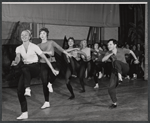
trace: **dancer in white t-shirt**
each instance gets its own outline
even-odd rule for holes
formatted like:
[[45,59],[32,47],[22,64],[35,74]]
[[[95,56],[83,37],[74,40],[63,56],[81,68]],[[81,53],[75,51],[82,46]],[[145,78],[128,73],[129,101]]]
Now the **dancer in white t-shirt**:
[[55,74],[56,71],[55,70],[52,66],[51,64],[42,52],[40,48],[36,45],[30,42],[31,34],[32,33],[28,30],[23,30],[21,34],[21,39],[23,43],[23,44],[17,47],[16,50],[16,56],[14,62],[13,60],[11,65],[14,66],[18,65],[21,60],[23,60],[24,65],[22,66],[21,71],[22,73],[18,84],[18,88],[17,91],[19,100],[21,107],[22,114],[18,117],[16,118],[19,119],[26,119],[28,118],[27,103],[25,96],[31,96],[30,83],[32,78],[38,76],[40,72],[40,66],[38,62],[38,56],[39,56],[44,59],[54,74]]

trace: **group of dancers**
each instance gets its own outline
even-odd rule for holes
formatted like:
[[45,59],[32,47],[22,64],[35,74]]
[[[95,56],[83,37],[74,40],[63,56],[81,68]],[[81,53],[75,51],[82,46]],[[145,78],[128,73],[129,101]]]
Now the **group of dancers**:
[[[139,62],[134,53],[130,49],[125,49],[117,48],[117,41],[113,39],[108,40],[108,47],[109,51],[108,52],[98,49],[98,44],[96,44],[94,49],[87,47],[87,41],[83,39],[80,43],[80,47],[74,47],[75,41],[72,37],[68,39],[68,48],[64,49],[58,45],[55,41],[48,41],[48,37],[49,33],[48,29],[44,27],[39,30],[39,36],[42,41],[41,43],[37,45],[32,43],[31,39],[32,35],[31,30],[22,30],[21,35],[22,44],[16,48],[16,57],[12,62],[11,66],[17,66],[21,60],[24,64],[21,68],[21,74],[18,85],[17,91],[18,97],[21,107],[22,114],[16,119],[28,119],[28,112],[27,105],[26,96],[31,96],[31,90],[30,85],[31,79],[35,77],[40,76],[42,81],[43,87],[43,91],[45,100],[43,106],[42,104],[41,109],[44,109],[50,107],[49,96],[49,92],[53,92],[52,84],[55,80],[61,69],[54,55],[55,49],[56,48],[64,54],[64,59],[66,59],[65,75],[64,76],[67,88],[71,95],[68,99],[74,99],[75,95],[70,81],[71,76],[76,73],[81,85],[82,89],[79,93],[84,93],[85,91],[84,79],[86,71],[86,69],[89,74],[89,70],[86,68],[89,68],[91,59],[92,58],[94,65],[93,74],[95,83],[98,84],[98,78],[99,74],[102,70],[103,62],[110,60],[112,64],[112,70],[110,78],[110,84],[109,82],[108,92],[113,103],[108,107],[112,109],[117,107],[116,87],[123,81],[122,76],[128,73],[129,69],[129,65],[127,63],[125,59],[125,54],[132,54],[135,60],[135,64],[138,64]],[[91,54],[96,57],[91,58]]]

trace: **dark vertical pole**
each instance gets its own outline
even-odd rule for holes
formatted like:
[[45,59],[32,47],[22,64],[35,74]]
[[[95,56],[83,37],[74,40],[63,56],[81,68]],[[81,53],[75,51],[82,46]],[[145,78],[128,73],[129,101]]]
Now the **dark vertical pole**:
[[102,39],[101,36],[102,38],[101,33],[101,26],[99,29],[100,41],[100,45],[101,43]]
[[87,43],[88,43],[90,39],[89,40],[91,32],[92,28],[93,27],[89,27],[89,29],[87,39]]
[[37,25],[38,24],[34,23],[32,25],[32,35],[33,37],[37,37]]

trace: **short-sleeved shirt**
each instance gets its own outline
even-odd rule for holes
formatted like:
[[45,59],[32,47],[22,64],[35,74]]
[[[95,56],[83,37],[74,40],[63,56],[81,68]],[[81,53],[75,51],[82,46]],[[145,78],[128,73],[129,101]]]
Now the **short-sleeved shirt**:
[[24,64],[29,64],[38,62],[38,58],[37,54],[40,55],[42,54],[42,52],[40,48],[36,45],[30,42],[28,48],[27,53],[24,46],[23,45],[23,44],[17,47],[16,50],[16,54],[19,54],[17,53],[21,54],[21,56],[23,59]]
[[[117,52],[116,55],[112,55],[111,58],[113,61],[114,59],[117,60],[124,62],[122,63],[127,63],[125,58],[125,54],[130,54],[130,50],[125,48],[121,49],[122,48],[117,48]],[[110,54],[110,52],[109,50],[106,54],[106,55]]]
[[52,57],[54,54],[54,48],[56,48],[60,51],[62,52],[65,50],[61,47],[55,42],[51,40],[52,41],[47,41],[46,43],[42,43],[38,44],[38,45],[42,51],[51,51],[52,53]]

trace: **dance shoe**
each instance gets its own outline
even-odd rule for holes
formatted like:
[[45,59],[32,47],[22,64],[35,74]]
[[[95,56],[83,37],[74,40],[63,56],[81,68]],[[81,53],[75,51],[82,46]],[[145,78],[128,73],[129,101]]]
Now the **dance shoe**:
[[117,108],[117,105],[113,104],[110,106],[109,105],[109,109],[112,109]]
[[79,93],[84,93],[85,91],[86,90],[83,90],[79,91]]
[[67,99],[71,100],[75,98],[75,96],[73,95],[71,96]]
[[22,113],[19,117],[16,118],[19,120],[28,119],[28,112],[26,112]]
[[41,108],[42,109],[44,109],[50,107],[50,103],[49,102],[45,102]]
[[94,88],[94,89],[99,88],[99,87],[98,83],[97,83]]

